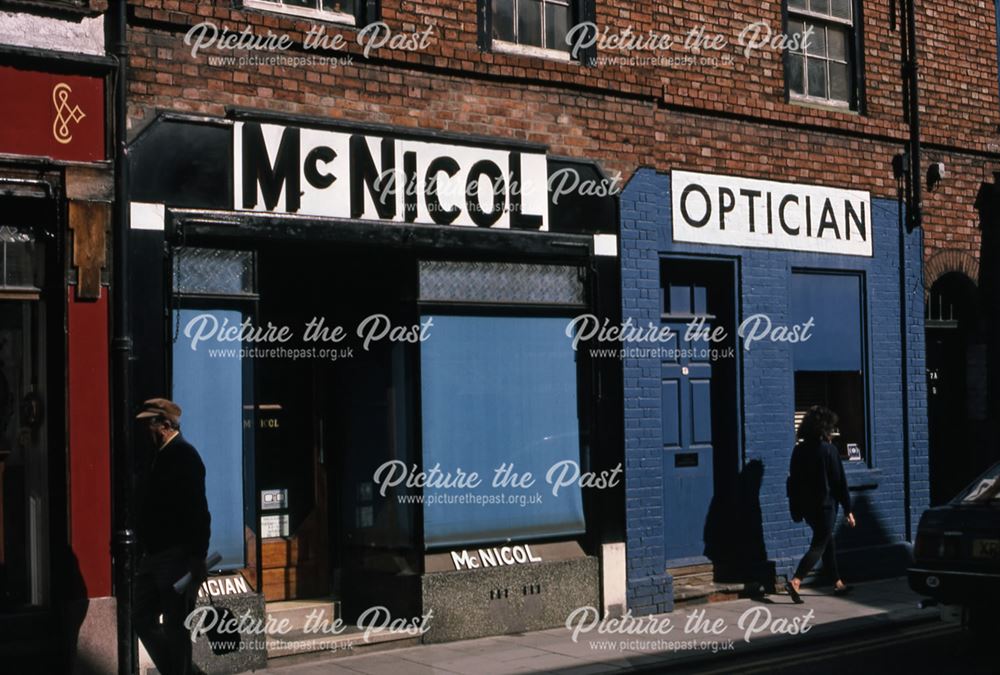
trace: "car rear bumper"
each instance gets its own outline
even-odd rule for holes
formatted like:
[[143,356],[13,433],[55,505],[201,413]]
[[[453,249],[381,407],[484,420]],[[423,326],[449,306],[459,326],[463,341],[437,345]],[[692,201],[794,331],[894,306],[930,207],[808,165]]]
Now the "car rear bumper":
[[914,567],[907,570],[909,587],[917,593],[928,596],[946,604],[978,604],[984,602],[997,602],[1000,598],[1000,573],[971,572],[950,570],[941,570],[919,567]]

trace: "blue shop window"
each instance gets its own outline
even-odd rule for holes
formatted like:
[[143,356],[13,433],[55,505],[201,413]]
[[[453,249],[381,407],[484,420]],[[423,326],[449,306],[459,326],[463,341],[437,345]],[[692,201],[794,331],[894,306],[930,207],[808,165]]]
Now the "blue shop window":
[[791,325],[803,325],[808,321],[812,321],[811,338],[795,344],[793,351],[794,367],[796,371],[862,371],[863,342],[861,300],[861,276],[854,274],[832,274],[805,272],[792,273],[790,307]]
[[[202,343],[192,350],[192,341],[183,335],[184,326],[201,315],[210,315],[221,324],[228,320],[229,325],[240,325],[246,314],[237,310],[182,309],[174,313],[174,321],[181,331],[173,345],[173,398],[182,408],[182,433],[198,450],[205,465],[207,498],[212,521],[210,551],[218,551],[223,557],[220,569],[242,568],[245,564],[244,525],[244,470],[245,444],[252,444],[252,434],[245,431],[244,408],[252,380],[249,365],[240,355],[241,342],[226,344],[225,353],[211,351]],[[252,456],[252,449],[247,448],[248,456]]]
[[859,274],[834,274],[803,271],[792,273],[790,316],[794,326],[812,322],[811,338],[793,346],[795,413],[796,431],[807,410],[813,405],[822,405],[836,412],[840,420],[833,441],[845,459],[863,461],[868,460],[867,424],[866,369],[864,365],[864,346],[863,277]]
[[[572,471],[581,466],[576,354],[565,331],[569,319],[550,317],[473,316],[432,315],[421,318],[434,320],[429,339],[421,344],[421,390],[423,471],[478,473],[482,483],[475,489],[424,488],[424,535],[426,548],[575,535],[585,531],[581,489],[578,482],[553,494],[545,475],[561,462]],[[519,476],[531,471],[535,484],[530,488],[492,487],[495,471],[506,463]],[[466,502],[448,501],[464,495]]]

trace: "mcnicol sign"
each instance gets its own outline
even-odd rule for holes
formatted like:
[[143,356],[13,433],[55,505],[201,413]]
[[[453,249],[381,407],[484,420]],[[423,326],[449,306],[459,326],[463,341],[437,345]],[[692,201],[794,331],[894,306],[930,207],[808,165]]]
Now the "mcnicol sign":
[[778,249],[847,255],[872,256],[872,226],[870,196],[868,192],[678,171],[672,171],[671,179],[673,241],[681,242]]
[[237,210],[246,210],[378,221],[548,231],[547,161],[544,154],[412,140],[356,133],[237,121],[234,131],[234,203]]
[[515,545],[482,549],[474,551],[464,550],[451,552],[452,562],[456,570],[474,569],[512,565],[517,565],[542,562],[542,558],[534,554],[529,545]]

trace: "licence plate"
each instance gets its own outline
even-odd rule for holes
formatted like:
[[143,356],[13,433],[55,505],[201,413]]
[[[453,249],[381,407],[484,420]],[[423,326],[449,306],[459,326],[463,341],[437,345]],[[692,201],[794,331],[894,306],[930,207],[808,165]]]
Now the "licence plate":
[[992,539],[977,539],[973,541],[972,556],[975,558],[986,558],[993,559],[1000,558],[1000,540]]

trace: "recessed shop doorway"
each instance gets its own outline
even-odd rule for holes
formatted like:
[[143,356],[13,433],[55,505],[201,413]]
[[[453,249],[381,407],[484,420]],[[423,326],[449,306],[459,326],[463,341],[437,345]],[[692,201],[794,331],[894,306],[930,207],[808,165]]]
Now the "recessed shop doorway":
[[271,243],[238,250],[180,247],[174,253],[173,395],[184,409],[183,431],[201,452],[206,464],[209,504],[213,520],[211,549],[223,553],[222,569],[243,570],[268,602],[325,598],[344,602],[345,618],[350,621],[351,607],[372,601],[361,592],[384,594],[379,604],[392,605],[392,590],[363,583],[374,573],[393,577],[418,572],[413,511],[402,504],[381,505],[371,480],[380,464],[394,459],[413,463],[416,345],[397,330],[416,325],[416,262],[413,256],[332,246]]
[[44,422],[46,382],[46,307],[36,280],[41,277],[40,268],[42,244],[29,229],[0,225],[0,353],[0,613],[47,604],[50,600],[49,579],[49,457],[46,426]]
[[986,350],[982,324],[979,319],[978,292],[974,282],[960,272],[951,272],[936,280],[928,292],[925,310],[926,347],[927,355],[930,501],[933,506],[947,502],[992,462],[991,454],[984,449],[982,440],[987,417]]
[[[664,538],[666,568],[679,568],[707,563],[718,538],[727,536],[716,530],[718,521],[709,514],[730,511],[721,502],[736,494],[736,483],[739,465],[737,375],[735,345],[735,266],[733,262],[690,258],[666,258],[661,263],[661,326],[671,328],[673,338],[660,346],[660,371],[663,468]],[[723,336],[715,340],[704,339],[706,335]]]
[[66,388],[66,288],[62,263],[63,249],[53,232],[57,231],[57,204],[46,198],[4,196],[0,201],[0,437],[0,632],[0,650],[4,655],[4,666],[18,672],[40,669],[56,672],[60,651],[51,649],[61,607],[78,591],[75,559],[67,555],[67,478],[64,392]]
[[372,478],[381,463],[397,459],[409,464],[412,457],[412,373],[416,344],[388,339],[383,330],[415,324],[416,263],[410,257],[326,249],[303,251],[301,247],[273,247],[259,252],[260,325],[288,326],[296,337],[285,345],[303,352],[258,359],[258,392],[257,489],[265,500],[269,494],[281,500],[279,508],[263,510],[265,536],[262,556],[265,596],[289,599],[331,594],[344,598],[344,586],[356,583],[356,574],[370,565],[407,568],[402,551],[410,548],[413,526],[405,509],[377,509]]

